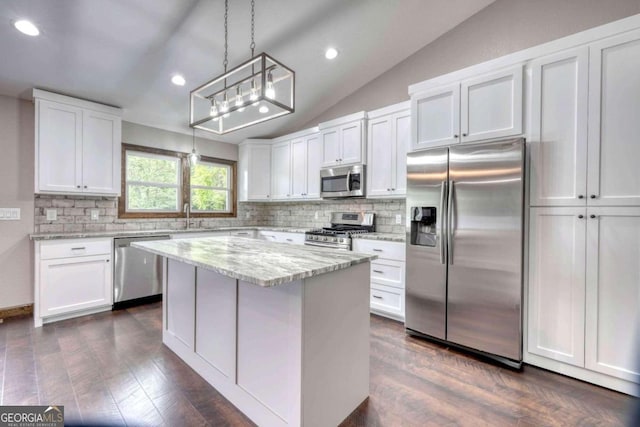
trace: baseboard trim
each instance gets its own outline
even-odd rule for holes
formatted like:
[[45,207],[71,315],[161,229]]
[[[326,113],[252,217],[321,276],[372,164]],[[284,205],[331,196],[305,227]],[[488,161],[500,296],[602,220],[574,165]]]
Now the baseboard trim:
[[0,309],[0,319],[7,319],[13,317],[24,315],[31,315],[33,312],[33,304],[29,304],[27,305],[19,306]]

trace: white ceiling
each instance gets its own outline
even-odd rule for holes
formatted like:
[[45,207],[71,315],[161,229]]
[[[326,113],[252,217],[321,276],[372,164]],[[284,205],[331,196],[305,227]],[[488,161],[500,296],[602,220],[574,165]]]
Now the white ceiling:
[[[216,0],[1,0],[0,8],[0,94],[31,100],[31,88],[36,87],[123,107],[125,120],[151,126],[191,134],[187,126],[189,90],[222,73],[224,1]],[[296,71],[296,113],[223,136],[198,131],[200,136],[236,144],[249,137],[276,136],[301,126],[492,2],[494,0],[256,0],[256,53],[264,51]],[[248,59],[250,38],[250,0],[231,0],[229,16],[229,69]],[[41,29],[40,37],[28,37],[14,30],[12,22],[19,19],[30,19]],[[327,46],[334,46],[341,52],[337,59],[328,62],[323,56]],[[170,78],[175,73],[182,73],[188,82],[183,88],[171,84]]]

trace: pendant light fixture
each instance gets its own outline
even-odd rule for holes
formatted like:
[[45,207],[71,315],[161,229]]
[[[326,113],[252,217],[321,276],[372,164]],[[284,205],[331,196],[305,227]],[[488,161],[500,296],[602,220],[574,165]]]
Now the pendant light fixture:
[[251,59],[228,71],[228,24],[229,0],[225,0],[224,29],[224,73],[191,91],[190,98],[190,127],[220,134],[224,134],[294,112],[295,82],[295,72],[265,53],[255,54],[255,0],[251,0]]
[[196,141],[195,136],[195,128],[193,128],[192,150],[188,157],[190,166],[194,167],[200,159],[200,156],[196,151],[195,145]]

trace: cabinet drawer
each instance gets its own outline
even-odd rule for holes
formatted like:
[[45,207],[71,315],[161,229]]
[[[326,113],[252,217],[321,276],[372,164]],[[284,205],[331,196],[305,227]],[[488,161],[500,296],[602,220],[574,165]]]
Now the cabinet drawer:
[[75,257],[98,255],[107,254],[111,254],[112,248],[112,238],[106,238],[102,239],[86,239],[55,241],[40,242],[40,259],[51,259]]
[[383,286],[371,286],[370,299],[371,308],[404,316],[402,303],[403,291],[401,290],[390,288]]
[[376,260],[371,262],[371,281],[382,283],[388,286],[403,287],[403,278],[402,276],[404,263],[396,261],[390,261],[384,260],[380,261]]
[[354,239],[353,244],[353,251],[356,252],[368,253],[378,255],[379,259],[387,259],[401,261],[405,260],[405,242],[397,242],[381,241],[361,239]]

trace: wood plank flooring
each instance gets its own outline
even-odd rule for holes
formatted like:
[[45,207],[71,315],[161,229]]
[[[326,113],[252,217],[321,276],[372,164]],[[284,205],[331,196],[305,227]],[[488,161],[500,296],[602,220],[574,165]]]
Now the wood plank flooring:
[[[35,329],[31,317],[24,316],[5,320],[0,326],[0,405],[27,404],[63,404],[67,421],[86,424],[149,426],[236,426],[253,425],[249,420],[161,343],[161,304],[153,304],[60,322]],[[370,397],[344,421],[343,426],[624,426],[634,398],[529,366],[521,373],[489,364],[462,353],[405,334],[402,324],[376,316],[371,316],[371,374]]]

